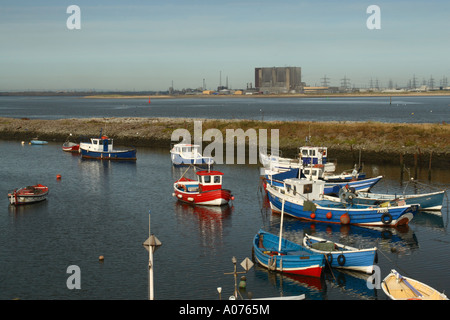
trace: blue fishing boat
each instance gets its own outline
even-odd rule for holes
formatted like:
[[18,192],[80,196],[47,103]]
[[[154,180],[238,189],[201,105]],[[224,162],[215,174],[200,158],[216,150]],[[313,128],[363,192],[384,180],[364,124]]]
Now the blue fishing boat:
[[374,266],[377,262],[377,249],[376,247],[364,249],[359,249],[311,235],[305,234],[303,241],[303,245],[315,252],[325,255],[327,264],[334,268],[340,268],[364,272],[370,274],[374,271]]
[[214,159],[211,157],[204,157],[199,150],[200,146],[191,144],[175,144],[170,151],[172,164],[175,166],[196,165],[197,166],[210,166],[214,164]]
[[442,208],[445,192],[445,190],[435,192],[418,194],[387,194],[363,192],[354,190],[344,185],[339,194],[339,198],[335,201],[339,201],[343,199],[347,202],[351,202],[355,204],[378,205],[390,206],[397,204],[419,204],[419,210],[441,210]]
[[373,206],[350,204],[328,200],[324,198],[323,193],[325,182],[320,180],[294,179],[286,179],[283,186],[276,186],[267,184],[266,188],[271,208],[273,212],[280,212],[284,201],[284,212],[296,218],[318,222],[362,225],[373,226],[395,226],[408,224],[418,209],[418,205],[398,205],[389,207]]
[[356,180],[341,179],[339,183],[337,178],[330,181],[322,178],[320,173],[321,169],[319,168],[314,168],[302,169],[294,168],[292,169],[281,172],[266,169],[262,169],[264,183],[279,187],[283,186],[286,179],[297,178],[320,180],[325,181],[324,190],[324,194],[329,195],[338,194],[342,187],[347,186],[351,187],[358,191],[368,191],[384,177],[380,176],[369,178],[363,178]]
[[316,277],[320,277],[324,266],[325,266],[325,259],[323,255],[313,252],[313,251],[298,244],[281,237],[281,238],[273,234],[261,230],[254,236],[253,247],[254,255],[258,263],[269,270],[287,273]]
[[113,140],[105,136],[100,135],[100,138],[91,138],[89,142],[80,142],[79,150],[80,150],[82,158],[92,159],[113,160],[136,160],[136,148],[124,149],[113,149]]
[[325,172],[334,172],[336,167],[336,161],[329,161],[326,147],[303,146],[299,148],[299,159],[280,157],[278,154],[274,155],[268,155],[262,150],[260,150],[259,155],[261,164],[266,168],[275,171],[282,172],[293,169],[300,168],[304,168],[316,165],[322,167]]

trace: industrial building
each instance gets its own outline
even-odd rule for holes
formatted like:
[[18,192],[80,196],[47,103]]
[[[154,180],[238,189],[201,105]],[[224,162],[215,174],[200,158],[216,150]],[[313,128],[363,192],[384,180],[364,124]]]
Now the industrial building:
[[269,94],[294,93],[301,93],[305,84],[301,82],[301,67],[270,67],[266,68],[255,68],[255,87],[261,92],[265,94]]

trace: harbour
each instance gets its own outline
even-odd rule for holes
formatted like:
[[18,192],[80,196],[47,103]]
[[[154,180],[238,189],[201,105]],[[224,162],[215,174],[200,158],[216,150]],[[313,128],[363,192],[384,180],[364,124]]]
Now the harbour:
[[[232,269],[231,257],[236,257],[239,262],[252,255],[251,245],[254,235],[261,227],[277,234],[280,224],[280,216],[271,213],[260,187],[259,165],[216,165],[215,169],[222,171],[226,177],[224,187],[230,188],[236,196],[231,207],[211,208],[178,203],[172,196],[173,184],[184,171],[172,167],[168,148],[139,148],[137,162],[125,162],[82,160],[79,155],[62,152],[60,143],[51,142],[43,146],[22,144],[18,141],[0,141],[1,156],[0,189],[4,195],[14,185],[25,185],[31,181],[45,182],[50,190],[47,201],[25,207],[10,207],[5,195],[1,218],[2,240],[2,281],[1,299],[129,299],[144,300],[148,298],[148,254],[142,244],[148,236],[148,216],[150,211],[153,232],[163,244],[154,254],[155,300],[218,300],[217,287],[222,287],[222,298],[226,299],[234,291],[232,276],[223,274]],[[447,260],[449,198],[445,198],[441,212],[419,212],[406,228],[375,229],[322,223],[313,223],[287,218],[284,222],[284,236],[299,243],[305,230],[355,246],[377,246],[380,250],[378,265],[384,275],[394,267],[442,291],[450,286],[450,279],[444,276]],[[252,292],[254,298],[305,294],[307,300],[386,300],[381,290],[367,288],[367,277],[333,270],[332,274],[326,271],[321,278],[285,275],[270,272],[256,265],[247,274],[247,290],[242,295]],[[367,174],[382,174],[385,178],[373,190],[386,191],[401,190],[399,166],[370,164],[365,167]],[[69,290],[66,285],[68,276],[67,268],[72,265],[80,266],[81,273],[81,290]],[[447,169],[433,169],[431,184],[436,188],[449,189],[450,177]],[[420,170],[418,179],[427,181],[427,170]],[[350,164],[340,163],[338,169],[345,168]],[[104,261],[97,259],[102,254]]]
[[[252,257],[252,240],[260,228],[277,235],[280,230],[280,215],[272,213],[261,183],[260,164],[215,164],[214,169],[224,173],[223,187],[231,190],[235,198],[230,205],[217,207],[195,206],[179,202],[173,195],[173,184],[186,170],[172,166],[168,138],[146,146],[147,141],[137,146],[137,160],[129,161],[83,159],[79,153],[62,152],[62,145],[69,132],[77,127],[96,137],[100,127],[117,142],[135,142],[119,135],[126,121],[135,133],[146,127],[133,114],[133,107],[121,115],[105,112],[100,119],[94,108],[88,106],[78,118],[79,107],[58,115],[64,109],[58,100],[48,100],[40,115],[31,108],[17,109],[14,116],[3,101],[1,109],[2,125],[13,128],[11,136],[3,135],[0,141],[0,191],[4,196],[0,226],[2,241],[0,268],[3,272],[0,299],[47,300],[145,300],[149,298],[148,275],[148,253],[142,244],[148,237],[149,220],[151,216],[151,231],[163,243],[153,255],[155,300],[210,300],[227,299],[235,292],[231,274],[233,256],[239,262]],[[378,247],[378,264],[383,278],[392,268],[442,291],[449,291],[450,278],[446,277],[449,202],[447,191],[441,211],[417,213],[408,225],[395,228],[375,228],[304,221],[289,217],[284,218],[283,237],[300,244],[305,232],[354,247]],[[332,269],[324,271],[320,278],[272,272],[256,264],[246,274],[246,290],[238,290],[241,298],[286,297],[304,295],[306,300],[388,300],[381,289],[368,286],[369,275]],[[364,170],[370,176],[384,176],[371,191],[401,193],[411,177],[430,184],[435,189],[448,190],[450,186],[449,166],[439,165],[441,157],[433,155],[433,165],[415,165],[413,154],[405,155],[404,162],[377,161],[376,157],[364,158]],[[47,200],[30,205],[11,206],[6,196],[13,188],[40,183],[49,187]],[[330,157],[338,158],[336,173],[353,167],[358,154],[357,149],[351,156],[343,157],[348,150],[335,154],[330,150]],[[81,271],[81,289],[69,289],[67,283],[71,266],[78,266]],[[195,118],[177,120],[167,107],[165,115],[174,125],[165,134],[180,126],[190,129]],[[210,117],[203,124],[228,126],[233,127],[233,121],[222,123]],[[263,118],[260,113],[249,126],[269,122],[266,112]],[[36,145],[27,142],[37,134],[49,143]],[[46,136],[46,130],[52,129],[50,123],[58,124],[59,132]],[[444,120],[449,110],[443,107],[444,118],[434,125],[446,127]],[[295,140],[295,150],[305,141],[303,134]],[[419,186],[409,181],[408,186],[414,192],[420,192]],[[210,115],[202,112],[196,114],[201,120]],[[423,127],[434,121],[425,117]],[[310,127],[321,124],[311,119]],[[214,110],[225,110],[219,103]],[[21,104],[24,98],[17,98],[16,103]],[[238,126],[246,121],[236,120]],[[179,108],[185,102],[179,99]],[[56,110],[55,116],[47,116]],[[45,128],[37,128],[46,122]]]

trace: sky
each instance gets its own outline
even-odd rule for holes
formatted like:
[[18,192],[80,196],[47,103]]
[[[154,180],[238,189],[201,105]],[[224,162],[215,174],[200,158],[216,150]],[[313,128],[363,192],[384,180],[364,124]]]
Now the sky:
[[[216,89],[220,83],[233,89],[246,88],[248,83],[254,84],[254,69],[258,67],[279,67],[290,66],[302,68],[302,81],[311,86],[320,85],[325,75],[331,85],[339,86],[345,76],[353,86],[367,87],[371,79],[386,87],[389,80],[400,86],[405,86],[414,76],[419,83],[432,77],[437,85],[443,77],[450,77],[450,0],[416,1],[392,0],[388,1],[370,0],[313,1],[301,0],[220,0],[134,0],[124,1],[46,0],[42,1],[2,0],[0,4],[0,91],[43,90],[148,91],[167,90],[171,85],[177,90],[202,87],[204,81],[207,89]],[[368,29],[367,22],[374,13],[367,13],[367,7],[377,5],[380,9],[380,29]],[[67,20],[73,23],[72,11],[66,13],[70,4],[80,7],[80,29],[68,29]]]

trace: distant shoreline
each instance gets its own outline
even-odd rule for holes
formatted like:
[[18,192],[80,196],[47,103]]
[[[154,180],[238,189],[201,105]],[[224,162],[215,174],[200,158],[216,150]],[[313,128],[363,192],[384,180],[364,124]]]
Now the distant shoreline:
[[422,97],[431,96],[450,96],[450,91],[445,92],[425,92],[380,93],[347,93],[313,94],[253,94],[249,95],[221,94],[216,95],[212,94],[196,94],[174,95],[132,95],[110,94],[106,94],[86,95],[82,98],[97,99],[176,99],[199,98],[274,98],[315,98],[360,97],[397,97],[418,96]]
[[165,99],[214,98],[220,99],[229,98],[312,98],[367,97],[409,97],[446,96],[450,96],[450,91],[441,91],[423,92],[377,92],[341,93],[317,93],[295,94],[252,94],[248,95],[244,94],[239,95],[233,94],[181,94],[169,95],[149,93],[116,92],[106,93],[80,92],[64,92],[42,91],[18,92],[0,92],[0,97],[5,96],[18,96],[41,97],[46,96],[69,97],[76,97],[88,99]]

